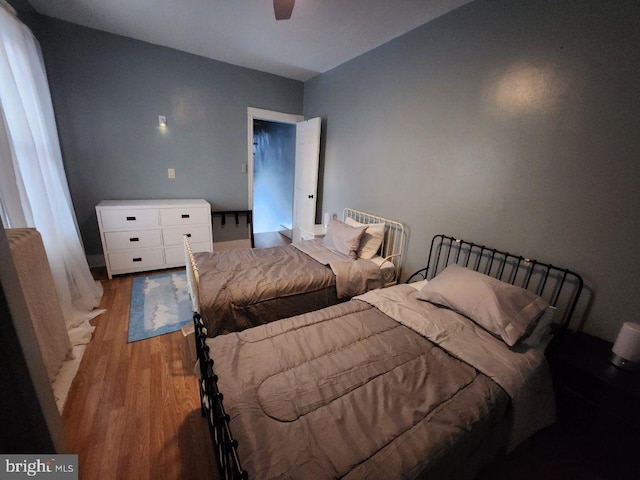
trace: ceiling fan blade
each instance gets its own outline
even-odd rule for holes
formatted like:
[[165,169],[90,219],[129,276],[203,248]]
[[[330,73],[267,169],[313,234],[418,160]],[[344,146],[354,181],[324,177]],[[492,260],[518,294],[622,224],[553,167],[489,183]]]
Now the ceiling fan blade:
[[295,0],[273,0],[274,11],[276,20],[285,20],[290,19],[295,4]]

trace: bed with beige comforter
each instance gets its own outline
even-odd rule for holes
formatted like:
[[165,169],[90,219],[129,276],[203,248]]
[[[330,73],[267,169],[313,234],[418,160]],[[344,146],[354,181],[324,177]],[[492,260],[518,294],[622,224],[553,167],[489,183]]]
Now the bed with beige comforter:
[[554,420],[553,395],[546,362],[539,349],[512,348],[459,313],[418,299],[419,291],[408,285],[397,286],[368,292],[356,299],[314,312],[207,340],[235,439],[243,468],[255,479],[316,479],[473,478],[480,468],[502,450],[511,448]]
[[310,240],[298,244],[259,249],[245,249],[216,252],[195,253],[195,257],[200,274],[199,294],[200,311],[206,324],[209,336],[244,330],[251,327],[319,309],[347,300],[353,296],[381,286],[388,280],[384,278],[385,269],[366,259],[350,259],[325,249],[319,241]]

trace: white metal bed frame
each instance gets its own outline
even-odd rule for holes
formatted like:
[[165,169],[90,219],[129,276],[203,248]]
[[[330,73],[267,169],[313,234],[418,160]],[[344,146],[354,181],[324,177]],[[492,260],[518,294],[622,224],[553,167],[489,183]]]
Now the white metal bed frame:
[[[393,285],[399,282],[403,267],[406,248],[406,231],[404,225],[400,222],[350,208],[343,209],[343,222],[347,218],[351,218],[359,223],[368,224],[385,223],[386,227],[382,243],[380,249],[380,256],[394,265],[395,271],[394,281],[385,284],[385,287]],[[199,270],[193,252],[188,235],[183,236],[184,241],[185,259],[188,287],[192,302],[192,306],[194,313],[200,313],[199,292]]]
[[197,264],[189,239],[189,235],[183,235],[185,255],[185,265],[187,277],[188,289],[192,303],[192,309],[194,313],[200,314],[199,291],[199,272]]
[[389,262],[393,263],[395,270],[395,274],[394,281],[385,284],[385,287],[393,285],[399,282],[403,267],[406,243],[406,232],[403,223],[350,208],[343,209],[343,221],[349,218],[363,224],[370,224],[385,223],[386,227],[385,232],[380,250],[380,256]]

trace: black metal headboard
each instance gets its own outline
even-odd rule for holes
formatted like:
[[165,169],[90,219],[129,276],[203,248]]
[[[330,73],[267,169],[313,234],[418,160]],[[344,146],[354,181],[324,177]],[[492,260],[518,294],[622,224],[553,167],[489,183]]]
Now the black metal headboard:
[[546,300],[558,310],[557,316],[560,335],[566,330],[575,311],[583,286],[583,281],[580,275],[567,269],[558,267],[531,259],[442,234],[433,237],[430,248],[427,266],[410,276],[406,283],[422,280],[430,280],[450,264],[456,264],[488,275],[510,284],[519,286],[532,291]]

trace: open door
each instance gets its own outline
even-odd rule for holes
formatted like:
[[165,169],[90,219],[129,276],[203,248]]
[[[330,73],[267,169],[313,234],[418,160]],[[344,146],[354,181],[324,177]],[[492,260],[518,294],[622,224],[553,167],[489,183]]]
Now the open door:
[[317,194],[321,124],[321,118],[314,118],[296,123],[296,147],[294,193],[293,210],[293,241],[300,241],[300,225],[311,225],[315,223]]

